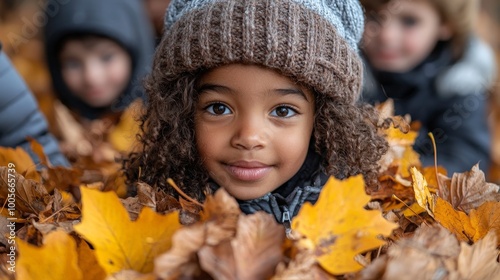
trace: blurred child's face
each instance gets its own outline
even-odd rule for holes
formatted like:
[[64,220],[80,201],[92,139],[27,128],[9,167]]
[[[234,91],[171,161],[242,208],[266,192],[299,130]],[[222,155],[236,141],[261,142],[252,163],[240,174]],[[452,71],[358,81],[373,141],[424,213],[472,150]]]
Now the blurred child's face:
[[197,147],[204,165],[212,179],[236,198],[244,200],[257,198],[274,190],[287,181],[300,169],[306,157],[313,128],[315,101],[311,91],[272,70],[252,65],[232,64],[214,69],[201,77],[198,86],[200,94],[195,119]]
[[131,59],[126,50],[112,40],[104,38],[91,38],[93,39],[73,40],[68,40],[63,46],[60,55],[61,68],[64,81],[71,92],[92,107],[103,107],[110,106],[116,98],[118,98],[128,85],[132,70]]
[[450,31],[448,27],[441,22],[441,18],[436,8],[430,2],[419,0],[395,0],[384,6],[377,12],[368,12],[368,17],[363,39],[363,45],[364,51],[371,65],[376,69],[386,71],[403,73],[411,70],[428,57],[439,40],[444,40],[449,39]]

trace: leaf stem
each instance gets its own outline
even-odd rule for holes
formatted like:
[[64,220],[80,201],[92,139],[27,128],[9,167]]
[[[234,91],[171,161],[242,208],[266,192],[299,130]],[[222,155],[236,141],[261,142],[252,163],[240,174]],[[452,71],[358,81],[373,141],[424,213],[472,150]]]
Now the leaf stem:
[[429,132],[428,135],[431,139],[433,145],[434,153],[434,165],[437,188],[439,189],[440,188],[439,183],[438,173],[437,160],[437,146],[435,140],[435,139],[432,132]]
[[168,178],[167,181],[167,183],[173,187],[179,194],[187,200],[201,207],[203,207],[203,205],[196,200],[192,198],[183,192],[175,183],[171,178]]

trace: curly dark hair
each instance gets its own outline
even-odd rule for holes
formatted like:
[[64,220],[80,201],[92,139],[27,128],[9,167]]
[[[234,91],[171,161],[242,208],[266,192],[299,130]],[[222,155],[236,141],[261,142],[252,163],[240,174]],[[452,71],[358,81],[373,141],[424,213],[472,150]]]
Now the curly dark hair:
[[[198,95],[196,89],[197,79],[205,72],[186,73],[174,82],[170,82],[165,71],[161,67],[162,63],[157,61],[151,74],[147,77],[145,86],[148,97],[147,111],[141,118],[142,136],[139,137],[143,150],[130,156],[124,165],[129,185],[138,181],[142,181],[165,190],[172,195],[177,196],[175,190],[167,184],[167,179],[172,178],[184,193],[202,202],[208,190],[209,175],[202,165],[202,161],[196,149],[194,122],[194,116]],[[327,174],[340,178],[345,178],[362,173],[368,186],[378,185],[378,161],[387,150],[387,141],[376,133],[378,117],[373,107],[366,104],[350,104],[338,97],[330,96],[315,92],[315,120],[313,136],[316,152],[324,157],[322,164]],[[156,57],[161,61],[161,55]]]

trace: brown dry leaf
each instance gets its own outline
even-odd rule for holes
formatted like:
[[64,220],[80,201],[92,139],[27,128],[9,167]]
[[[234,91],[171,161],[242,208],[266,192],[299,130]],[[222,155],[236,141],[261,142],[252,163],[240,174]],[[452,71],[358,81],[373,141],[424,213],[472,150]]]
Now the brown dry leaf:
[[450,203],[444,200],[437,196],[434,213],[434,219],[451,232],[456,235],[459,241],[468,242],[472,241],[472,237],[474,236],[475,230],[467,214],[461,211],[457,211],[452,207]]
[[[153,273],[143,274],[133,270],[125,270],[118,272],[105,278],[107,280],[155,280],[157,279],[155,275]],[[92,278],[87,278],[90,279],[94,279]]]
[[9,172],[9,168],[1,166],[0,169],[0,198],[5,201],[10,193],[8,182],[15,182],[15,190],[16,204],[15,209],[24,212],[37,214],[45,210],[52,198],[41,184],[33,180],[25,179],[21,174]]
[[283,258],[281,246],[284,240],[284,228],[276,223],[274,217],[261,211],[255,214],[246,216],[241,216],[238,221],[238,227],[235,239],[221,243],[216,246],[204,246],[198,253],[201,267],[216,279],[267,279],[272,276],[277,265]]
[[473,241],[476,242],[482,239],[491,231],[495,233],[497,237],[497,240],[500,240],[500,202],[486,202],[477,209],[474,209],[469,213],[471,225],[475,228],[475,233],[473,236]]
[[499,202],[500,200],[499,186],[485,181],[485,175],[479,168],[477,163],[470,171],[462,173],[455,173],[452,178],[450,186],[444,185],[440,185],[439,196],[450,203],[455,209],[469,213],[471,209],[476,209],[485,202],[490,201]]
[[99,264],[97,259],[95,255],[95,251],[91,249],[87,243],[84,240],[80,239],[77,243],[78,263],[79,268],[82,269],[83,279],[87,279],[98,280],[105,279],[106,275],[105,271]]
[[389,236],[398,225],[388,221],[383,218],[380,211],[369,211],[364,209],[370,200],[369,196],[365,194],[364,181],[362,175],[358,175],[343,181],[339,181],[332,177],[328,181],[323,188],[317,203],[313,206],[309,203],[304,204],[292,222],[292,229],[300,234],[303,238],[297,244],[299,249],[311,250],[315,252],[318,263],[331,274],[342,274],[359,271],[363,267],[353,259],[356,255],[380,247],[386,243],[379,236]]
[[183,209],[179,201],[173,197],[167,194],[163,190],[159,189],[154,190],[151,186],[143,182],[137,182],[137,195],[141,204],[154,210],[159,213],[163,213],[170,210],[174,210]]
[[500,264],[496,261],[500,253],[496,248],[497,244],[497,235],[490,231],[484,238],[480,240],[472,246],[462,242],[461,245],[461,251],[458,260],[458,270],[461,279],[500,279]]
[[14,168],[18,174],[22,174],[24,178],[33,180],[37,182],[41,182],[41,175],[37,172],[35,164],[29,155],[25,150],[20,147],[12,148],[0,147],[0,166],[9,166],[9,163],[14,164]]
[[225,240],[229,239],[235,236],[239,215],[242,213],[236,200],[232,197],[221,187],[213,196],[208,196],[204,204],[204,208],[201,214],[201,221],[206,222],[207,233],[206,244],[214,246]]
[[130,221],[135,221],[137,218],[143,206],[139,201],[139,197],[128,197],[125,199],[120,199],[120,200],[127,211],[130,217]]
[[276,270],[276,274],[270,279],[275,280],[304,279],[319,280],[331,280],[336,279],[324,270],[318,265],[313,251],[302,251],[297,254],[287,266],[283,263],[279,264]]
[[198,264],[196,254],[202,247],[205,243],[206,233],[206,229],[205,224],[199,223],[194,225],[183,227],[176,231],[172,237],[172,246],[169,251],[157,257],[154,262],[154,270],[155,274],[162,279],[178,279],[182,276],[190,276],[200,274],[201,270]]
[[[459,243],[454,236],[442,227],[430,227],[423,224],[415,233],[414,237],[401,239],[393,245],[389,247],[386,260],[375,262],[369,265],[365,270],[384,275],[378,279],[445,279],[445,276],[457,269],[456,259],[460,251]],[[361,273],[361,279],[375,279],[366,273]],[[386,262],[385,269],[384,266],[384,261]]]
[[105,191],[113,191],[121,198],[126,198],[128,189],[127,190],[127,185],[125,181],[125,176],[122,171],[118,171],[113,173],[105,180],[105,183],[102,190]]
[[39,223],[35,221],[33,221],[33,226],[41,233],[45,236],[51,232],[58,230],[61,230],[69,234],[73,232],[73,226],[79,223],[79,221],[67,221],[61,222],[43,223]]

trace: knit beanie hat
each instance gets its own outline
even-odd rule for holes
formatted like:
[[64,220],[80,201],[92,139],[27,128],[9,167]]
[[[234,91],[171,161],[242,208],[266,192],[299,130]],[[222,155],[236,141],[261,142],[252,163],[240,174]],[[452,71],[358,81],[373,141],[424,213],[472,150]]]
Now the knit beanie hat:
[[164,77],[172,82],[185,73],[192,73],[202,69],[209,69],[233,63],[255,64],[275,69],[281,73],[311,87],[316,91],[334,97],[337,102],[344,104],[354,103],[359,98],[362,76],[362,64],[358,54],[358,43],[361,38],[364,26],[364,15],[358,0],[173,0],[168,8],[165,20],[165,33],[157,51],[154,67],[166,72]]

